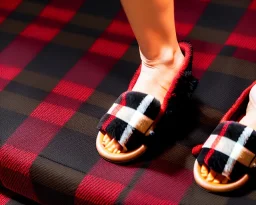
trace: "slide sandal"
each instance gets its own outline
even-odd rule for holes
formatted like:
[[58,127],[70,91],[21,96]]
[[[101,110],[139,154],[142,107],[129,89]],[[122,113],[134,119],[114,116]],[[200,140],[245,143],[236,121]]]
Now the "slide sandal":
[[[247,106],[249,101],[249,93],[253,86],[256,85],[256,81],[243,92],[231,108],[223,117],[218,125],[204,144],[194,147],[192,151],[193,155],[198,155],[194,165],[194,177],[197,184],[210,192],[229,192],[239,188],[247,182],[249,178],[249,173],[252,168],[256,167],[256,131],[252,128],[239,123],[239,121],[245,115]],[[219,183],[214,183],[211,181],[207,181],[206,178],[201,175],[201,165],[205,165],[213,171],[226,177],[229,181],[223,184]]]
[[[147,149],[147,142],[154,134],[155,127],[161,123],[160,119],[165,115],[171,102],[176,100],[185,96],[190,97],[197,85],[197,80],[192,75],[192,46],[187,42],[180,42],[179,44],[181,49],[185,56],[184,61],[177,76],[176,75],[167,93],[162,104],[153,96],[141,92],[131,91],[136,82],[140,73],[140,67],[136,72],[126,92],[122,93],[105,115],[101,119],[97,127],[100,131],[96,140],[96,147],[99,154],[106,160],[117,163],[122,163],[134,160],[143,154]],[[110,152],[104,147],[103,142],[104,134],[106,133],[117,140],[122,147],[122,153],[114,153]]]

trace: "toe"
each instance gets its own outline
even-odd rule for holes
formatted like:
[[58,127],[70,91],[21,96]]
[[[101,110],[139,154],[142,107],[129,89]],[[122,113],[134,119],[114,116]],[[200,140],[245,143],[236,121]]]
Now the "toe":
[[220,184],[222,182],[220,180],[215,178],[213,181],[214,184]]
[[[122,147],[117,140],[114,139],[113,143],[114,151],[113,149],[114,153],[120,153],[123,149]],[[118,152],[118,151],[119,151],[120,152]]]
[[207,177],[208,175],[208,168],[204,165],[202,165],[201,168],[201,174],[203,177]]
[[108,144],[110,144],[108,143],[112,140],[111,139],[108,135],[103,136],[105,137],[105,141],[103,141],[103,145],[107,146],[106,145]]
[[202,165],[200,170],[201,176],[205,178],[206,181],[211,182],[217,184],[224,184],[228,183],[229,179],[224,176],[220,174],[218,174],[213,170],[209,170],[207,166],[206,165]]
[[123,149],[121,145],[120,145],[116,139],[112,138],[108,135],[107,134],[105,135],[103,140],[105,139],[105,142],[103,141],[103,144],[108,151],[114,153],[114,154],[118,154],[121,153],[122,149]]
[[213,183],[218,184],[220,184],[224,178],[225,177],[220,174],[218,174],[215,176],[215,180],[214,178]]
[[105,149],[112,153],[116,154],[120,154],[121,152],[125,152],[125,150],[123,148],[116,139],[111,137],[110,135],[103,133],[100,134],[104,135],[102,139],[102,144]]
[[216,173],[215,171],[211,170],[210,171],[206,179],[206,181],[211,182],[215,179]]
[[111,140],[111,137],[104,133],[100,132],[103,136],[102,143],[104,146]]
[[113,146],[110,146],[106,149],[109,149],[107,150],[113,153],[114,149],[115,149],[115,145],[111,145]]
[[228,178],[224,177],[224,179],[220,182],[223,184],[227,184],[228,180],[229,182]]
[[105,134],[103,138],[103,142],[104,142],[108,139],[108,135]]
[[112,139],[106,144],[105,148],[107,148],[107,149],[111,147],[112,147],[112,146],[114,143],[114,139]]

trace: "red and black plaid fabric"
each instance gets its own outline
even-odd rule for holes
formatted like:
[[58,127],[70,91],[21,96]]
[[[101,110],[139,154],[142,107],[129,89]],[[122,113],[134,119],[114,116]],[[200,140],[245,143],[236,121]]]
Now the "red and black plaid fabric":
[[38,203],[34,202],[33,201],[21,196],[14,193],[6,189],[1,186],[0,187],[0,204],[2,205],[3,203],[3,205],[7,204],[12,205],[28,205],[26,204],[33,205],[38,205]]
[[[191,148],[195,145],[205,142],[209,135],[216,126],[222,116],[230,107],[240,94],[256,77],[255,67],[256,63],[256,29],[254,25],[256,18],[256,1],[246,0],[241,1],[221,0],[175,0],[175,15],[178,38],[191,41],[194,49],[194,59],[193,74],[201,80],[188,109],[181,118],[180,123],[169,132],[163,133],[165,149],[158,146],[139,161],[123,166],[112,164],[100,158],[95,147],[98,120],[104,115],[119,95],[126,90],[130,80],[140,63],[138,48],[132,31],[118,0],[113,1],[95,0],[0,0],[0,159],[0,179],[2,186],[11,191],[12,195],[1,195],[1,204],[23,203],[14,199],[16,194],[41,204],[77,204],[179,204],[188,205],[207,204],[211,205],[246,204],[255,204],[255,183],[250,184],[234,194],[220,196],[206,192],[195,184],[192,173],[194,158],[191,154]],[[9,201],[5,196],[9,196]]]
[[226,177],[230,179],[239,179],[244,175],[248,173],[248,169],[256,166],[255,160],[256,146],[256,131],[251,128],[236,122],[232,121],[227,121],[219,124],[215,129],[207,140],[202,147],[202,149],[197,159],[200,164],[206,164],[210,168]]

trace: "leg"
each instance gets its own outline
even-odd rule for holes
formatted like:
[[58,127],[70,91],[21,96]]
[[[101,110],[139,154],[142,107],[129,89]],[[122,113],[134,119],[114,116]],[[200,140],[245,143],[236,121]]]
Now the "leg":
[[[240,123],[250,127],[256,130],[256,90],[256,85],[251,89],[250,94],[250,96],[248,105],[247,109],[246,114],[241,120]],[[201,175],[206,178],[207,181],[215,183],[227,183],[228,181],[228,179],[221,175],[216,173],[212,170],[208,170],[208,168],[207,167],[203,165],[201,168]]]
[[181,52],[177,41],[176,34],[174,18],[174,4],[173,0],[139,0],[141,1],[133,0],[121,0],[123,6],[136,38],[140,47],[141,52],[147,59],[152,60],[159,60],[162,58],[167,58],[163,60],[174,60],[173,56],[177,52]]
[[[139,45],[142,63],[141,73],[133,89],[134,91],[138,91],[152,95],[162,102],[166,93],[172,82],[174,77],[183,61],[184,57],[181,51],[177,40],[174,19],[174,0],[121,0],[123,6],[135,35]],[[106,134],[103,140],[105,148],[114,153],[120,153],[121,148],[117,141]]]

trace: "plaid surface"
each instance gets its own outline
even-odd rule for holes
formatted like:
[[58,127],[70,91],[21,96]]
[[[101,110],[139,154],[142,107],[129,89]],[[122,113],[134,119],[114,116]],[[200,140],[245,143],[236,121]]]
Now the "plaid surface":
[[[88,0],[23,0],[0,0],[0,124],[0,180],[3,186],[16,193],[43,204],[199,204],[255,204],[256,194],[253,182],[235,193],[227,195],[218,195],[209,193],[201,189],[194,183],[192,171],[194,159],[191,153],[191,147],[205,141],[220,119],[240,94],[256,77],[255,65],[256,61],[256,31],[254,25],[256,18],[256,1],[246,0],[192,0],[175,1],[177,30],[179,39],[190,39],[194,48],[194,75],[201,79],[190,108],[191,113],[186,113],[181,127],[175,135],[174,130],[167,135],[168,139],[179,137],[178,143],[171,145],[155,158],[150,158],[125,166],[115,165],[105,161],[99,157],[95,148],[96,128],[99,119],[110,107],[119,94],[126,90],[130,79],[140,63],[137,47],[133,34],[118,1]],[[8,204],[8,200],[0,203]]]
[[8,204],[9,205],[38,205],[38,203],[32,201],[26,198],[16,194],[6,189],[1,186],[0,187],[0,205],[4,205]]
[[227,121],[219,124],[215,129],[207,140],[204,144],[200,153],[197,159],[200,164],[204,163],[209,167],[215,171],[222,174],[230,179],[236,179],[240,178],[248,172],[248,168],[254,167],[255,162],[254,161],[256,151],[255,146],[256,135],[256,131],[248,127],[233,121]]

